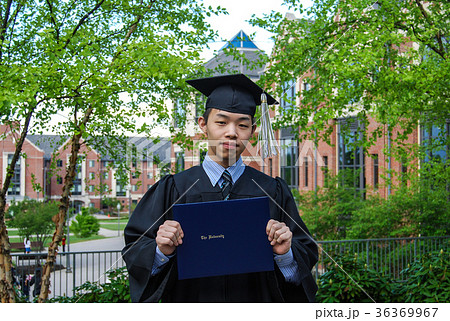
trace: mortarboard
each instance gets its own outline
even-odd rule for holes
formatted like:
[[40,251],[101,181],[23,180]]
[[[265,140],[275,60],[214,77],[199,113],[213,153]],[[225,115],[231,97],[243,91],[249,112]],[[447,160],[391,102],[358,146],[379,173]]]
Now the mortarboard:
[[207,97],[204,109],[213,108],[234,113],[246,114],[254,117],[257,105],[261,105],[261,129],[259,135],[260,146],[263,159],[277,154],[278,148],[270,122],[268,105],[279,104],[276,100],[245,75],[242,74],[228,75],[189,80],[185,81]]
[[185,81],[190,85],[206,96],[208,97],[205,106],[205,110],[209,108],[214,108],[234,113],[240,113],[254,116],[257,105],[261,105],[261,94],[265,94],[267,98],[267,104],[270,105],[279,103],[272,97],[268,94],[248,77],[242,74],[236,74],[234,75],[230,75],[220,76],[190,80]]

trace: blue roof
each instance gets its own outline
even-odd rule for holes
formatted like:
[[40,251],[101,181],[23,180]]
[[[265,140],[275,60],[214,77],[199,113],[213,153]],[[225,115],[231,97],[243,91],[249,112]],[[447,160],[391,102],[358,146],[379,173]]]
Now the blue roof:
[[229,41],[223,46],[220,50],[231,48],[244,48],[255,49],[259,49],[248,36],[243,30],[241,30]]

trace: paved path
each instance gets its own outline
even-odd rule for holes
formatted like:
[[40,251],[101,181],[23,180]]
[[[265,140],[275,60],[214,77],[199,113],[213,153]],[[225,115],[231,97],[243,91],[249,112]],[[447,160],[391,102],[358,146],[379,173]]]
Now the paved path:
[[122,250],[125,244],[123,236],[117,237],[117,231],[115,237],[111,237],[104,239],[94,240],[76,243],[74,244],[70,244],[70,252],[91,251]]

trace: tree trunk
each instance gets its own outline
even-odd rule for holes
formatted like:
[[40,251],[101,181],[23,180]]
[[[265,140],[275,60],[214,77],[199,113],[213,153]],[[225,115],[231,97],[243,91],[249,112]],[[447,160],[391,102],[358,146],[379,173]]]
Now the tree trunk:
[[[12,264],[10,253],[11,248],[5,222],[6,201],[6,197],[11,180],[14,174],[14,169],[16,164],[19,159],[20,155],[28,130],[31,118],[36,106],[35,104],[28,112],[25,121],[20,137],[16,144],[15,152],[12,159],[11,163],[7,169],[6,176],[1,190],[0,191],[0,297],[2,303],[11,302],[15,302],[16,298],[13,285]],[[13,132],[12,128],[11,132]]]
[[55,224],[55,231],[53,235],[52,240],[48,248],[48,253],[46,262],[43,268],[41,290],[38,300],[39,304],[45,302],[48,297],[48,293],[50,285],[50,274],[56,261],[57,250],[62,238],[64,230],[64,225],[66,220],[66,216],[69,205],[71,193],[70,191],[73,185],[73,181],[76,174],[76,170],[77,160],[81,144],[80,143],[82,135],[82,131],[80,128],[85,128],[85,126],[88,122],[93,111],[93,107],[89,107],[82,122],[83,126],[79,126],[79,130],[77,134],[73,135],[70,142],[71,146],[71,154],[68,167],[65,178],[62,196],[60,200],[59,212],[52,219]]

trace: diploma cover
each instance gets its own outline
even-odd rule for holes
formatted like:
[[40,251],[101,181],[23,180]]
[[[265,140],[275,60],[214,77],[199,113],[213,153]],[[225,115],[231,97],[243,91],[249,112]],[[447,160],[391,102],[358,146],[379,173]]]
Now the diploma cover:
[[173,206],[174,219],[179,222],[184,233],[183,243],[177,247],[178,279],[186,279],[235,274],[268,271],[274,270],[273,251],[266,233],[266,227],[270,218],[268,197],[259,197],[257,198],[195,203],[179,204]]

